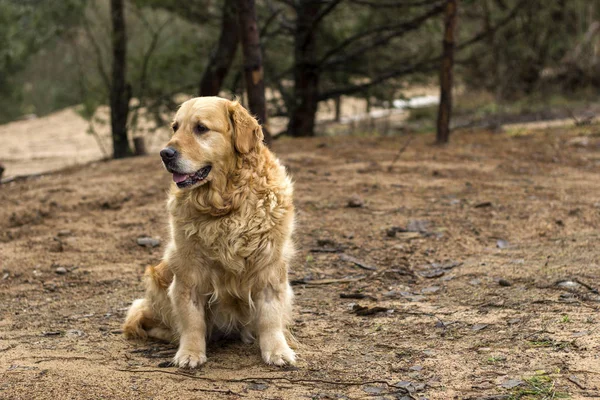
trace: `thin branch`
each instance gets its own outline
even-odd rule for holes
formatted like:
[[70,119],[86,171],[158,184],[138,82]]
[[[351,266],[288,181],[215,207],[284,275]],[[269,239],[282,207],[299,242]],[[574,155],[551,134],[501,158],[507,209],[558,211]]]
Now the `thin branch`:
[[85,17],[82,25],[83,25],[84,29],[89,40],[93,47],[96,54],[96,61],[98,70],[103,81],[107,88],[111,88],[111,82],[106,71],[102,62],[103,58],[101,48],[90,29],[89,22]]
[[[318,99],[322,101],[342,95],[346,95],[362,91],[391,79],[404,75],[416,72],[427,72],[433,69],[441,59],[441,55],[427,60],[422,61],[412,65],[402,67],[383,74],[373,79],[366,83],[358,85],[354,85],[328,91],[320,94]],[[456,51],[463,50],[480,41],[487,37],[490,33],[494,33],[509,22],[516,16],[518,11],[527,3],[527,0],[521,0],[518,4],[514,6],[507,16],[499,21],[496,25],[477,34],[470,39],[456,46]]]
[[388,34],[372,43],[370,43],[366,46],[361,47],[360,52],[356,51],[352,53],[354,55],[364,53],[365,49],[369,49],[373,47],[387,43],[391,38],[402,35],[417,28],[428,19],[442,12],[443,10],[443,3],[439,3],[427,12],[411,20],[398,23],[380,26],[358,33],[349,37],[343,41],[337,46],[327,52],[318,63],[320,65],[326,64],[328,65],[346,61],[352,57],[347,56],[339,58],[330,62],[328,60],[338,53],[342,52],[345,48],[358,41],[375,34],[389,32]]
[[268,36],[267,33],[268,29],[270,26],[283,10],[281,9],[274,9],[271,14],[266,20],[264,24],[261,28],[259,34],[261,39],[262,39],[267,36]]
[[414,138],[414,135],[410,135],[408,139],[407,139],[405,143],[399,150],[391,163],[388,167],[388,172],[392,171],[394,165],[401,156],[406,150]]
[[481,40],[487,36],[491,34],[495,34],[498,30],[504,26],[514,18],[519,10],[526,4],[527,4],[527,0],[522,0],[515,5],[506,17],[501,20],[494,26],[488,29],[484,30],[465,42],[461,44],[456,46],[456,50],[461,50]]
[[[318,25],[321,21],[324,18],[336,8],[343,0],[331,0],[327,5],[326,7],[321,10],[312,22],[311,25],[311,29],[310,27],[309,32],[315,30]],[[306,41],[309,39],[305,37],[305,41],[304,45],[306,45]]]
[[363,91],[371,87],[375,86],[388,80],[394,78],[404,75],[416,72],[426,72],[435,69],[436,63],[440,61],[441,57],[439,56],[434,58],[411,65],[392,70],[373,79],[369,82],[358,85],[354,85],[332,90],[319,94],[319,100],[321,101],[343,95],[347,95]]

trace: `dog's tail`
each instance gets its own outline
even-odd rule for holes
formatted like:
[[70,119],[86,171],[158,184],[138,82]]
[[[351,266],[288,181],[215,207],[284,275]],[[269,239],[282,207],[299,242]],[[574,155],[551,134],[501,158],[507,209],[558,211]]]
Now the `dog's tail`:
[[172,340],[173,336],[169,326],[170,306],[167,294],[168,288],[173,278],[173,275],[166,264],[162,262],[155,267],[151,266],[147,267],[145,274],[146,288],[146,298],[136,299],[129,309],[124,323],[122,329],[125,336],[132,339],[145,339],[149,336],[168,341]]

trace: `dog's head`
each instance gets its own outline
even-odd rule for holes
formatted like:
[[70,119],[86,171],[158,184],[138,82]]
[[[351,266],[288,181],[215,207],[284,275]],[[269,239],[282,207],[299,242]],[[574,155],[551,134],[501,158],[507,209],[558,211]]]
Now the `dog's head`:
[[164,149],[160,153],[166,169],[173,174],[173,180],[180,189],[199,186],[210,181],[216,173],[225,174],[236,166],[236,158],[256,151],[263,139],[263,132],[256,119],[249,114],[238,102],[216,97],[200,97],[189,100],[182,104],[176,115],[172,124],[173,136]]

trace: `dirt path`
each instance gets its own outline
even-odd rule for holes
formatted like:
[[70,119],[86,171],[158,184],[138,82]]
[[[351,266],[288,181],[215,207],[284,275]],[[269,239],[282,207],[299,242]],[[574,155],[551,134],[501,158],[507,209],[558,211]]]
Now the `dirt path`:
[[[390,171],[388,166],[406,139],[340,138],[277,141],[275,149],[295,177],[298,214],[297,242],[300,252],[291,269],[296,297],[294,332],[300,342],[298,368],[283,370],[262,365],[257,347],[234,342],[219,342],[209,345],[209,362],[199,371],[191,372],[165,367],[176,347],[159,343],[138,343],[125,340],[119,330],[128,304],[142,293],[141,277],[144,266],[159,261],[166,238],[164,203],[169,178],[155,157],[96,163],[56,174],[0,187],[0,398],[15,399],[111,398],[296,399],[376,398],[479,399],[517,398],[527,391],[535,400],[567,393],[574,399],[600,396],[599,296],[594,289],[600,286],[599,238],[600,218],[599,138],[591,135],[585,148],[566,145],[587,131],[547,131],[519,137],[482,133],[457,135],[447,149],[430,147],[430,136],[418,136]],[[149,249],[138,246],[135,239],[146,235],[162,239],[161,246]],[[377,268],[367,271],[339,257],[340,251]],[[389,309],[365,316],[352,311],[354,305]],[[345,207],[354,193],[365,203],[360,208]],[[354,281],[314,285],[310,280],[350,279]],[[341,294],[364,298],[341,298]]]

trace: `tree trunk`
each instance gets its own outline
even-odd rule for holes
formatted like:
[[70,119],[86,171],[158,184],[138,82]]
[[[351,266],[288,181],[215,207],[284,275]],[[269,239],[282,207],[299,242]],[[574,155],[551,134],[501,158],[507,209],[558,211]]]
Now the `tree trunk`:
[[442,62],[440,74],[440,100],[437,123],[437,134],[436,138],[438,144],[448,143],[450,134],[450,123],[452,108],[452,99],[453,73],[454,55],[455,33],[457,18],[457,0],[447,0],[445,8],[445,28],[444,33]]
[[268,147],[271,145],[271,136],[265,125],[267,120],[265,95],[264,74],[259,32],[257,22],[255,6],[255,0],[237,0],[239,29],[244,59],[244,72],[249,109],[257,118],[259,122],[263,127],[264,136],[264,140]]
[[131,87],[126,82],[126,43],[127,39],[124,15],[124,0],[111,0],[110,6],[110,10],[112,25],[112,47],[113,51],[112,78],[110,92],[111,122],[113,145],[113,154],[114,158],[122,158],[132,155],[127,136],[127,120],[129,109],[129,101],[131,94]]
[[335,108],[335,116],[334,118],[335,122],[341,122],[341,105],[342,101],[341,96],[338,96],[334,98]]
[[318,107],[319,95],[318,91],[319,81],[319,75],[317,63],[316,44],[316,31],[314,22],[318,16],[321,2],[317,0],[299,0],[296,11],[297,16],[295,38],[294,63],[294,101],[288,126],[288,133],[292,136],[314,136],[315,119]]
[[218,96],[235,56],[239,41],[239,33],[236,15],[236,7],[235,0],[225,0],[223,8],[223,15],[221,25],[221,30],[219,40],[211,55],[200,83],[199,96]]

